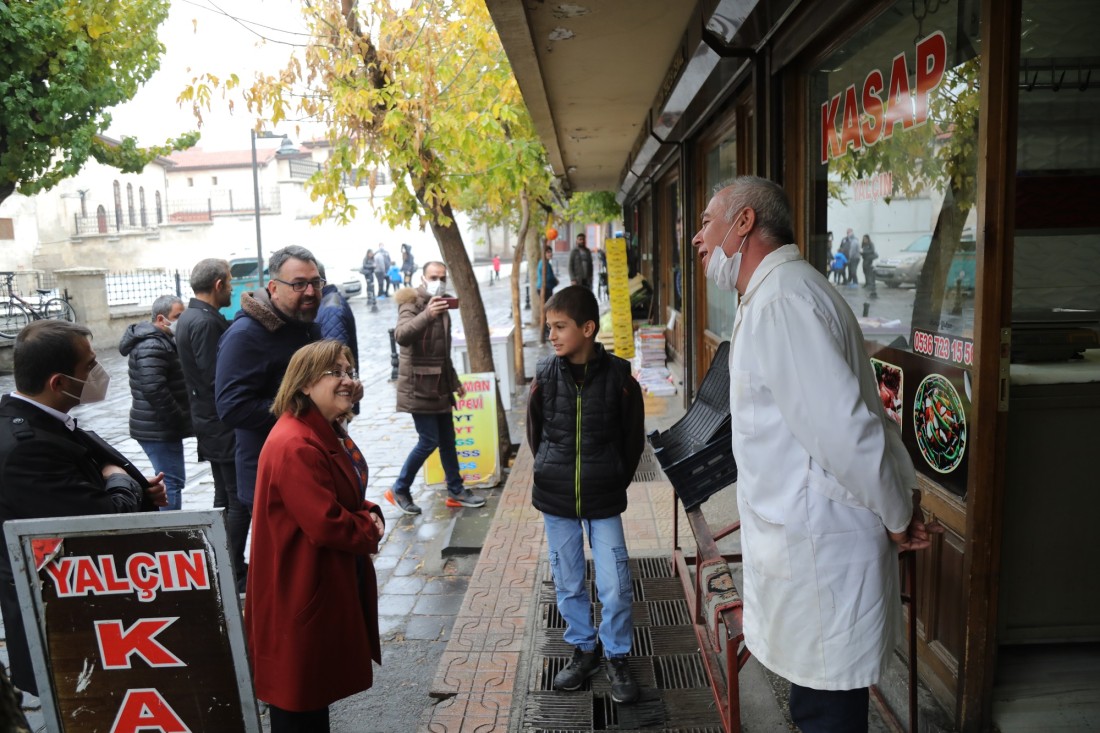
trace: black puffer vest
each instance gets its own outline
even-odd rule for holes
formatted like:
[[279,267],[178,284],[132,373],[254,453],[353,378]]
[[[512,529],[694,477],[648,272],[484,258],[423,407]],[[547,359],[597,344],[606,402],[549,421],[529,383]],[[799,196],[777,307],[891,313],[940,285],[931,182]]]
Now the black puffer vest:
[[621,450],[622,428],[620,424],[623,388],[630,375],[630,362],[609,354],[597,343],[596,357],[588,363],[582,387],[578,390],[565,357],[550,357],[538,363],[537,378],[542,397],[544,414],[539,447],[535,458],[533,504],[537,510],[556,516],[570,518],[601,519],[621,514],[627,507],[626,489],[632,479],[623,468]]

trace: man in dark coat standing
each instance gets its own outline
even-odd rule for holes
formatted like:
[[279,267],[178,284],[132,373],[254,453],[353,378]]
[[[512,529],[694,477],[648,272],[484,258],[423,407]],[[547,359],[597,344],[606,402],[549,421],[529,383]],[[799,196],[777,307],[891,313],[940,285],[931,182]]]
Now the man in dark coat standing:
[[[317,322],[321,330],[321,338],[336,340],[348,346],[352,353],[355,370],[361,370],[357,341],[357,330],[354,315],[348,302],[337,285],[326,283],[322,290],[321,300],[317,316]],[[318,264],[321,279],[326,278],[324,265]],[[355,402],[353,409],[354,414],[359,414],[359,403]]]
[[580,285],[588,290],[592,289],[593,264],[592,255],[586,245],[586,236],[583,232],[576,236],[576,246],[570,254],[569,265],[569,274],[572,285]]
[[[268,267],[270,278],[264,289],[242,294],[241,309],[221,340],[218,349],[215,388],[216,407],[220,419],[235,430],[238,498],[251,510],[254,493],[259,453],[276,420],[270,409],[292,356],[300,347],[320,338],[320,329],[315,322],[325,281],[320,276],[316,259],[308,249],[294,244],[272,253]],[[362,396],[362,386],[357,382],[353,399],[358,402]]]
[[192,423],[198,442],[198,458],[209,462],[214,485],[214,507],[226,510],[226,528],[230,554],[239,592],[245,592],[247,568],[244,554],[251,518],[250,512],[238,500],[235,460],[236,443],[233,429],[224,424],[218,417],[215,404],[215,376],[218,342],[230,323],[218,310],[230,304],[232,296],[229,263],[223,259],[210,258],[198,262],[191,271],[190,283],[195,295],[179,318],[176,330],[176,344],[188,391]]
[[[135,512],[167,502],[162,476],[140,482],[126,471],[130,463],[116,453],[110,456],[68,413],[73,407],[103,400],[111,377],[97,361],[90,342],[91,332],[85,326],[58,320],[39,320],[28,324],[16,338],[13,355],[16,390],[0,399],[0,523],[10,520]],[[6,543],[0,543],[0,597],[13,685],[23,690],[38,694]]]
[[182,493],[186,480],[182,438],[193,435],[186,385],[177,352],[174,334],[177,320],[184,309],[181,299],[172,295],[162,295],[153,302],[152,320],[130,325],[120,340],[119,352],[128,358],[129,382],[132,398],[129,420],[129,432],[149,458],[155,471],[164,472],[168,498],[167,510],[181,509]]

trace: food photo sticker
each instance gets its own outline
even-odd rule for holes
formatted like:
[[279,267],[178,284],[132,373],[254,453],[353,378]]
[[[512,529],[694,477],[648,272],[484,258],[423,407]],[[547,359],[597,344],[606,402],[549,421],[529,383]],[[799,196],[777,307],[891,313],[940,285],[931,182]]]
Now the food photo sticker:
[[914,427],[917,445],[926,462],[937,472],[945,474],[954,471],[963,459],[967,440],[966,420],[962,402],[956,389],[947,378],[939,374],[929,374],[919,385],[916,391],[913,408]]
[[904,394],[904,372],[901,367],[872,357],[870,360],[874,369],[880,399],[887,416],[896,423],[900,431],[902,427],[902,417]]

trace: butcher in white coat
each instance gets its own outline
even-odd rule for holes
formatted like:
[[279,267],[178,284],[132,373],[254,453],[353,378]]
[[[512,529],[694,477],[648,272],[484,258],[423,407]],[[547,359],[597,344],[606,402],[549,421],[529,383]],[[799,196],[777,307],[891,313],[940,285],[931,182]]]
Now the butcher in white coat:
[[893,635],[901,620],[897,552],[928,547],[928,533],[943,529],[923,522],[914,469],[895,425],[885,415],[855,315],[833,286],[801,256],[793,236],[789,203],[781,187],[764,179],[744,176],[716,192],[703,213],[701,228],[692,240],[709,278],[740,295],[729,351],[732,446],[738,465],[737,498],[742,526],[744,626],[747,646],[762,664],[791,682],[791,717],[804,733],[867,731],[868,686],[876,682],[893,646]]

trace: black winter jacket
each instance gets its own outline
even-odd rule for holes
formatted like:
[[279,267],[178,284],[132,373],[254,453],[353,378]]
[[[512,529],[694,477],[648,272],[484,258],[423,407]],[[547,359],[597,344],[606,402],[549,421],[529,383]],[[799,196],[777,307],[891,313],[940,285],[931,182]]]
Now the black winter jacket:
[[624,411],[631,412],[628,400],[641,401],[627,361],[609,354],[598,343],[596,357],[586,365],[583,385],[578,388],[565,357],[549,357],[539,362],[531,400],[539,400],[541,407],[541,426],[529,425],[529,431],[538,431],[535,459],[532,503],[538,510],[558,517],[600,519],[621,514],[627,507],[626,490],[633,477],[641,450],[634,444],[642,441],[641,433],[622,424]]
[[124,356],[128,356],[128,368],[132,402],[129,418],[129,434],[136,440],[171,442],[193,435],[186,385],[173,336],[160,330],[151,321],[129,325],[120,342],[119,351]]
[[237,484],[239,500],[250,508],[253,503],[259,454],[266,439],[278,418],[269,412],[292,356],[299,348],[320,338],[320,327],[315,323],[304,323],[289,320],[275,309],[265,289],[241,295],[241,309],[219,343],[215,384],[215,402],[220,420],[235,429]]
[[233,429],[223,423],[218,417],[215,405],[215,375],[218,343],[221,336],[229,327],[229,321],[213,306],[193,297],[178,320],[175,339],[188,392],[192,422],[198,441],[198,459],[223,463],[235,461],[235,439]]

